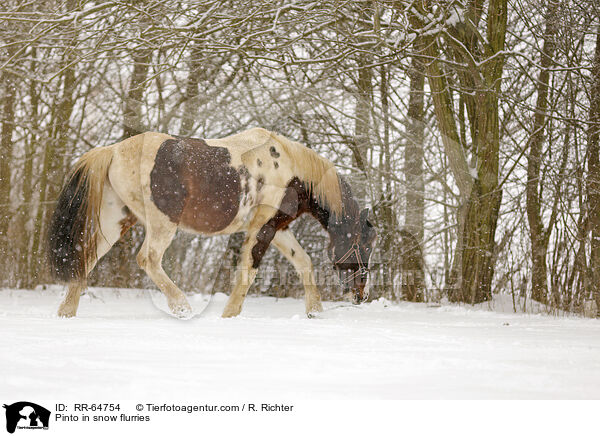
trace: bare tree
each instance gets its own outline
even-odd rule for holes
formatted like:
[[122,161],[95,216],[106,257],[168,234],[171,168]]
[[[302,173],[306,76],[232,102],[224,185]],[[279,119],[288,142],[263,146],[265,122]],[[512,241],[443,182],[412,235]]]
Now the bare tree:
[[[527,215],[530,231],[532,262],[532,276],[531,280],[532,292],[532,298],[537,301],[546,302],[548,289],[546,257],[550,235],[552,231],[554,222],[552,221],[545,227],[542,217],[541,205],[539,188],[540,184],[540,172],[547,117],[549,83],[550,79],[550,68],[552,67],[555,48],[555,39],[558,27],[558,9],[561,2],[550,0],[546,2],[544,42],[540,62],[541,70],[536,84],[537,100],[533,118],[532,133],[528,141],[529,153],[527,171],[526,195],[527,199]],[[556,215],[552,214],[555,220]]]
[[591,101],[589,112],[589,118],[590,124],[588,132],[588,165],[587,194],[589,221],[591,236],[590,242],[591,250],[588,281],[592,295],[596,302],[598,310],[600,307],[600,28],[598,28],[596,39],[595,52],[592,69],[592,85],[590,91]]

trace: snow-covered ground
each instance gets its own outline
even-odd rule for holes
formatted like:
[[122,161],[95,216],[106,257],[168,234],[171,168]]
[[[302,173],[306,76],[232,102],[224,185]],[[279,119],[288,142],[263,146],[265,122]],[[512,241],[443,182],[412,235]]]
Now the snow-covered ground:
[[511,398],[600,398],[600,321],[570,317],[502,313],[452,306],[432,307],[416,304],[392,304],[381,300],[355,307],[341,303],[325,303],[326,310],[316,320],[304,317],[302,300],[248,296],[241,317],[226,320],[219,317],[227,298],[224,294],[189,297],[199,316],[185,322],[171,317],[158,309],[165,304],[156,291],[93,289],[82,297],[77,318],[61,320],[54,315],[61,299],[59,287],[44,291],[0,290],[0,346],[4,353],[0,363],[0,389],[6,398],[36,398],[47,396],[109,398],[117,392],[120,397],[173,398],[263,397],[276,400],[295,399]]

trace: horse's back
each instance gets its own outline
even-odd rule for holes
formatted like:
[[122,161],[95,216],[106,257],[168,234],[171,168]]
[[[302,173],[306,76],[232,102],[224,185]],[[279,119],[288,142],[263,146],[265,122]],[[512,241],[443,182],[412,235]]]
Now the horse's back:
[[150,215],[160,214],[184,229],[197,233],[208,234],[229,233],[241,230],[255,206],[268,203],[277,208],[291,176],[290,161],[284,150],[285,146],[269,130],[254,128],[224,138],[216,139],[185,138],[154,132],[147,132],[127,139],[114,145],[114,157],[109,176],[113,188],[131,210],[142,222]]
[[184,138],[153,132],[146,132],[115,144],[114,159],[109,178],[116,192],[135,215],[143,221],[151,216],[156,220],[166,219],[188,231],[204,234],[227,233],[237,230],[245,219],[239,213],[248,214],[251,208],[250,199],[251,184],[249,172],[241,163],[241,154],[251,146],[250,142],[238,140],[223,142],[193,138]]
[[268,130],[261,128],[252,128],[250,129],[221,138],[216,138],[206,139],[207,143],[212,146],[218,146],[227,148],[236,153],[242,154],[247,151],[254,149],[263,145],[272,140],[273,134]]

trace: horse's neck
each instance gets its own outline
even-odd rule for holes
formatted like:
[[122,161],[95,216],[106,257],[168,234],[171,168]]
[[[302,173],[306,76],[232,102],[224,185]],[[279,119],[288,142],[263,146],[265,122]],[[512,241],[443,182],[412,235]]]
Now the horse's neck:
[[320,223],[325,230],[329,232],[330,226],[330,218],[332,215],[329,209],[320,205],[314,198],[311,198],[309,204],[308,212]]
[[331,212],[327,206],[319,203],[313,196],[309,194],[308,212],[316,219],[329,234],[330,238],[333,239],[339,236],[340,226],[343,222],[353,221],[353,215],[357,209],[357,203],[351,194],[343,197],[344,206],[341,213],[336,216]]

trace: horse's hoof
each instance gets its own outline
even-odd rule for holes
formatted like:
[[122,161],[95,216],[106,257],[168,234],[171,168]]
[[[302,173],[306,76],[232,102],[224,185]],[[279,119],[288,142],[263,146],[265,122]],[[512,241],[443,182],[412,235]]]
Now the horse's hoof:
[[172,314],[176,317],[180,319],[188,319],[192,318],[194,314],[193,313],[191,306],[186,302],[187,303],[183,303],[174,305],[170,305],[170,307]]
[[232,308],[226,307],[223,312],[222,317],[223,318],[230,318],[235,317],[239,315],[241,311],[241,308]]
[[314,317],[315,314],[324,310],[320,301],[316,302],[318,303],[314,303],[308,306],[306,312],[308,317],[310,318]]
[[61,318],[70,318],[75,317],[77,311],[72,308],[61,307],[58,309],[57,315]]

